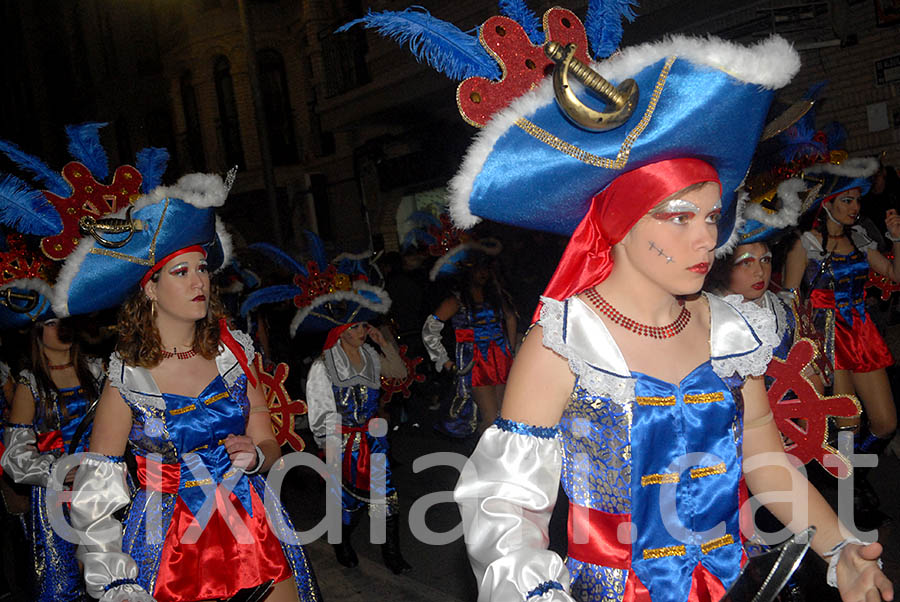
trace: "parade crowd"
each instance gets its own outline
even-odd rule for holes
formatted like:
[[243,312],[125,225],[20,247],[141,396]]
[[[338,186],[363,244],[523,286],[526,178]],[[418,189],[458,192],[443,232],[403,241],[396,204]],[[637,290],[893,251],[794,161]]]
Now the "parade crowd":
[[[456,98],[465,121],[483,126],[447,191],[447,207],[421,207],[402,218],[402,238],[361,249],[337,249],[308,230],[284,249],[264,240],[249,244],[217,215],[239,174],[171,174],[166,149],[144,148],[131,163],[110,169],[97,122],[67,127],[71,161],[58,169],[2,140],[0,285],[3,543],[1,600],[140,602],[230,600],[311,601],[329,598],[268,474],[284,470],[283,454],[301,451],[337,468],[325,486],[340,504],[340,539],[330,539],[337,562],[351,570],[360,563],[353,543],[363,516],[382,526],[384,567],[398,576],[429,560],[403,556],[401,503],[390,442],[411,428],[472,443],[455,491],[480,601],[716,601],[748,575],[740,569],[782,542],[769,534],[787,529],[829,564],[826,579],[846,601],[893,600],[893,586],[882,570],[878,528],[892,520],[856,456],[898,454],[895,356],[885,336],[900,324],[900,187],[895,169],[872,157],[850,157],[841,125],[817,123],[817,106],[829,93],[820,86],[782,104],[773,99],[801,67],[796,50],[778,36],[749,47],[714,39],[673,38],[615,52],[622,34],[595,35],[624,12],[581,20],[568,10],[553,7],[539,20],[523,11],[486,22],[471,52],[442,46],[424,58],[461,83]],[[620,88],[600,103],[572,94],[565,75],[607,57],[597,68]],[[561,487],[567,503],[567,555],[548,549],[548,526]],[[411,19],[409,11],[372,13],[355,23],[395,36]],[[826,485],[852,479],[851,507],[833,508],[804,475]],[[781,600],[806,600],[802,586],[786,576]]]

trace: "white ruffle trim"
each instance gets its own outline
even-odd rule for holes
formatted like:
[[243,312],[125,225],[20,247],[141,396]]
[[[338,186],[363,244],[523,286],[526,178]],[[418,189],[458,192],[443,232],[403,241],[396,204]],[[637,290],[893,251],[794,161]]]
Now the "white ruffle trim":
[[159,408],[164,409],[165,405],[161,398],[156,396],[142,394],[130,388],[128,383],[122,381],[121,376],[123,369],[123,363],[117,352],[113,352],[110,357],[109,368],[109,379],[110,385],[118,390],[123,399],[132,405]]
[[580,385],[593,395],[609,399],[624,408],[629,406],[634,397],[635,383],[635,378],[618,376],[592,368],[570,347],[563,340],[564,303],[548,297],[542,297],[543,306],[539,323],[543,330],[543,345],[559,355],[567,359],[571,371],[578,377]]
[[745,302],[742,295],[730,295],[721,299],[738,311],[743,316],[762,344],[756,349],[745,354],[721,358],[711,358],[712,368],[722,378],[727,378],[732,376],[736,373],[742,377],[763,375],[772,359],[772,350],[779,344],[780,340],[776,331],[775,316],[767,310],[751,302]]

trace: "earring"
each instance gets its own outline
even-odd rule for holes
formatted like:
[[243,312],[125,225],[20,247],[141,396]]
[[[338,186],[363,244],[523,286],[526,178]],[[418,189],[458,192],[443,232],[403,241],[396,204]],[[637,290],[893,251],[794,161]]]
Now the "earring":
[[156,300],[152,299],[150,299],[151,303],[151,315],[153,319],[156,319],[157,315],[157,313]]

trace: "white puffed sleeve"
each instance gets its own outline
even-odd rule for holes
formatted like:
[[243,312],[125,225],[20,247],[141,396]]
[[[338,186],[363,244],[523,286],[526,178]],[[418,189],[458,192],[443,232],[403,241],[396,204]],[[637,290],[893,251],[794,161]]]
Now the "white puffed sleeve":
[[70,513],[72,526],[79,531],[80,543],[76,556],[83,564],[86,590],[93,597],[105,602],[154,602],[153,598],[137,583],[138,567],[133,558],[122,551],[122,525],[114,516],[115,512],[129,504],[130,496],[126,480],[126,467],[124,461],[97,454],[85,454],[75,478]]
[[444,322],[439,319],[434,315],[430,315],[425,321],[422,331],[422,339],[430,358],[434,362],[437,373],[442,371],[446,362],[449,361],[449,355],[443,344],[441,333],[444,327]]
[[330,434],[335,424],[340,422],[337,412],[332,385],[323,360],[319,358],[312,364],[307,378],[306,393],[306,400],[308,408],[308,417],[310,428],[319,447],[324,449],[326,437]]
[[561,557],[547,548],[549,541],[548,528],[559,485],[562,458],[560,444],[553,429],[541,429],[500,419],[484,433],[476,449],[464,467],[453,496],[460,507],[469,557],[479,588],[478,602],[541,601],[572,601],[567,592],[570,582],[568,571]]
[[37,449],[36,434],[32,426],[8,424],[5,429],[4,436],[5,451],[0,459],[0,464],[14,482],[21,484],[35,485],[46,488],[55,458],[52,454],[41,454]]

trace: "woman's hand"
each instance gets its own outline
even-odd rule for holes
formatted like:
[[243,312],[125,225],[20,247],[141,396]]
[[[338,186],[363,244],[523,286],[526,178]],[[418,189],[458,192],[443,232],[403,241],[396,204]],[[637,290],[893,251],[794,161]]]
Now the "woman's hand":
[[841,597],[844,602],[876,602],[882,600],[893,601],[893,585],[878,566],[877,561],[882,551],[882,546],[876,542],[865,546],[853,544],[849,544],[841,551],[841,555],[837,565],[837,581]]
[[230,434],[225,438],[224,443],[225,447],[233,466],[245,470],[252,470],[256,468],[257,458],[256,448],[251,437],[244,435],[238,435]]
[[367,336],[380,347],[384,350],[387,345],[386,341],[382,333],[377,329],[370,325],[366,325],[367,331]]
[[885,224],[891,236],[896,239],[900,239],[900,214],[894,209],[888,209],[886,215]]

